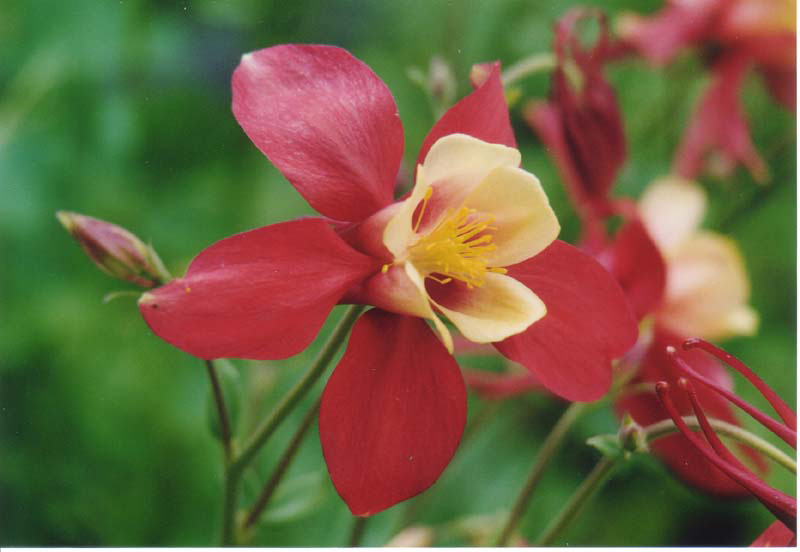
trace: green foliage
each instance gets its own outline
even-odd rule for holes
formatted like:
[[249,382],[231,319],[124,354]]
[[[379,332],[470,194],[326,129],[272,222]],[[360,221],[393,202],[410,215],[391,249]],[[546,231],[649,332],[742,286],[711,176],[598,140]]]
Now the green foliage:
[[[248,140],[230,113],[230,76],[243,52],[282,42],[330,43],[345,47],[372,66],[393,91],[406,131],[405,161],[411,164],[433,118],[427,98],[407,76],[408,66],[426,68],[434,53],[453,64],[460,97],[469,90],[467,76],[472,63],[500,58],[506,65],[551,46],[551,23],[573,3],[520,0],[434,2],[418,0],[181,1],[12,0],[3,3],[0,31],[0,242],[4,262],[0,277],[3,330],[0,334],[0,544],[23,546],[203,546],[217,543],[221,502],[221,451],[205,424],[208,384],[203,364],[155,338],[138,315],[134,299],[123,297],[103,305],[104,294],[121,289],[119,283],[96,270],[55,220],[55,210],[71,210],[115,222],[153,244],[173,274],[180,274],[200,249],[235,232],[310,213],[310,208]],[[725,344],[793,404],[796,399],[795,129],[792,117],[772,102],[755,76],[745,89],[745,102],[755,141],[771,170],[772,180],[762,188],[743,171],[726,181],[704,180],[713,208],[705,225],[737,238],[752,278],[752,301],[762,320],[759,335]],[[368,523],[362,544],[380,546],[409,521],[443,528],[441,544],[471,544],[462,532],[447,529],[472,516],[491,517],[508,510],[542,441],[563,407],[556,399],[534,394],[501,403],[463,445],[438,483],[421,496],[375,516]],[[639,454],[602,490],[557,545],[747,545],[770,522],[770,515],[752,501],[723,501],[684,487],[655,460]],[[705,78],[700,61],[687,55],[662,72],[633,61],[614,66],[609,75],[619,94],[629,142],[629,159],[614,191],[636,197],[653,177],[664,174]],[[312,430],[252,541],[257,546],[343,546],[353,520],[326,475],[316,431]],[[533,540],[590,470],[598,454],[584,443],[589,436],[617,431],[614,415],[606,407],[585,417],[571,433],[549,470],[519,531]],[[241,364],[239,436],[246,435],[300,376],[331,326],[308,351],[284,362]],[[551,159],[515,110],[512,115],[525,167],[539,176],[562,223],[564,240],[576,238],[579,227]],[[252,502],[319,389],[290,416],[244,481],[244,500]],[[546,97],[549,79],[539,74],[519,84],[525,97]],[[654,10],[658,2],[595,2],[615,14],[623,9]],[[773,468],[768,482],[790,490],[794,479]],[[756,392],[736,380],[745,397],[762,405]],[[490,404],[473,396],[470,417]]]

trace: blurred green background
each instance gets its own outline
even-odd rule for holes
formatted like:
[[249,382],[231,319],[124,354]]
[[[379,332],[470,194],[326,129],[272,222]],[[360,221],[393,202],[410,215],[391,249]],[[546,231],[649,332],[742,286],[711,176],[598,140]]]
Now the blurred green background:
[[[434,117],[424,92],[406,76],[409,66],[425,70],[436,53],[454,66],[460,95],[467,93],[470,64],[497,58],[507,64],[550,47],[552,24],[573,2],[536,0],[458,1],[190,1],[4,0],[0,9],[0,297],[3,324],[0,345],[0,545],[202,546],[217,543],[221,505],[221,454],[207,424],[208,386],[202,363],[154,337],[139,316],[131,296],[102,304],[103,294],[127,287],[103,275],[89,262],[53,216],[57,209],[73,210],[120,224],[153,244],[176,275],[202,247],[231,234],[312,211],[247,139],[230,113],[230,77],[242,53],[283,42],[329,43],[345,47],[371,66],[394,93],[406,131],[406,161],[411,162]],[[727,181],[704,180],[712,201],[706,224],[738,239],[752,278],[752,302],[762,319],[759,335],[726,343],[794,406],[796,385],[795,118],[774,103],[753,74],[743,92],[754,140],[771,169],[772,181],[760,187],[743,170]],[[470,416],[489,413],[477,432],[464,443],[438,483],[418,499],[383,512],[368,521],[363,544],[380,546],[409,521],[438,527],[438,544],[470,544],[469,535],[492,527],[493,517],[509,509],[544,437],[565,406],[555,399],[532,394],[492,405],[471,396]],[[563,545],[748,545],[773,518],[756,502],[715,500],[679,483],[655,459],[643,457],[626,464],[557,543]],[[608,74],[619,95],[629,140],[629,157],[615,193],[636,196],[652,178],[666,173],[686,119],[707,78],[700,60],[686,55],[661,72],[634,61],[613,65]],[[314,428],[253,541],[257,545],[343,546],[353,521],[328,479]],[[599,453],[583,444],[587,436],[616,431],[615,418],[606,407],[582,419],[547,472],[520,530],[530,540],[540,532],[596,462]],[[299,377],[323,339],[288,361],[262,363],[235,361],[245,390],[239,432],[250,429]],[[515,110],[512,115],[526,168],[541,177],[569,240],[579,229],[551,160]],[[314,391],[283,427],[245,480],[245,498],[252,499],[318,391]],[[598,2],[613,16],[621,10],[654,11],[659,1]],[[544,73],[524,81],[525,96],[545,97],[549,86]],[[776,467],[768,481],[792,493],[795,480]],[[761,400],[739,381],[744,397]]]

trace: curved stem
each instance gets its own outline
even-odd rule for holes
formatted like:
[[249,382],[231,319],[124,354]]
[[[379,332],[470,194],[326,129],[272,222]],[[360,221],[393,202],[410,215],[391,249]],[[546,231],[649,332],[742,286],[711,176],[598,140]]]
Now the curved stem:
[[587,403],[572,403],[564,412],[543,443],[534,465],[522,490],[517,498],[510,514],[496,542],[496,546],[505,546],[528,506],[533,493],[541,479],[547,465],[554,455],[566,434],[576,420],[586,407]]
[[535,73],[554,69],[556,65],[556,59],[554,54],[549,52],[545,52],[532,55],[517,62],[511,65],[502,72],[501,79],[503,86],[506,87],[525,77]]
[[363,536],[366,523],[368,518],[366,517],[355,517],[348,541],[348,547],[358,547],[360,543]]
[[318,399],[315,404],[308,412],[288,445],[272,475],[265,485],[258,498],[252,507],[244,522],[244,527],[248,528],[255,524],[258,519],[265,509],[270,499],[284,476],[307,432],[316,418],[320,405],[320,400]]
[[[760,452],[791,472],[795,474],[797,469],[796,462],[782,451],[770,443],[738,426],[716,419],[710,418],[709,422],[712,428],[719,434],[733,439]],[[666,419],[643,428],[648,442],[670,435],[679,431],[672,419]],[[701,426],[695,416],[684,416],[683,420],[692,430],[700,430]]]
[[223,502],[223,517],[222,540],[223,545],[230,545],[234,543],[235,520],[239,484],[243,471],[254,459],[262,447],[324,372],[345,339],[364,307],[360,305],[352,305],[347,310],[326,342],[312,365],[303,377],[289,392],[257,430],[239,455],[228,464],[225,475],[225,492]]
[[577,515],[592,495],[607,479],[612,469],[617,463],[618,459],[613,459],[604,456],[595,466],[588,476],[581,484],[564,507],[548,526],[533,546],[541,547],[549,546],[561,532]]
[[224,399],[224,397],[216,370],[212,360],[204,360],[212,389],[215,404],[220,424],[220,434],[225,456],[226,463],[230,462],[232,455],[232,448],[231,429],[230,422]]
[[318,355],[311,367],[301,380],[297,383],[260,427],[256,431],[237,459],[232,464],[232,469],[240,470],[250,463],[263,445],[270,437],[292,409],[309,390],[322,374],[332,359],[363,309],[362,305],[353,305],[346,312]]

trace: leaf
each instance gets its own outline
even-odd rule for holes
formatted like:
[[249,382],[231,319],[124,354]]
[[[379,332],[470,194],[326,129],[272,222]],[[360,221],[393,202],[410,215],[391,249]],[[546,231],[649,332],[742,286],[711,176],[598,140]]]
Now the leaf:
[[618,459],[623,455],[624,451],[618,435],[610,434],[602,434],[588,438],[586,443],[600,451],[605,456],[611,459]]
[[283,523],[307,515],[322,503],[325,492],[325,472],[318,471],[299,475],[287,480],[277,489],[270,506],[261,518],[263,522],[276,523]]

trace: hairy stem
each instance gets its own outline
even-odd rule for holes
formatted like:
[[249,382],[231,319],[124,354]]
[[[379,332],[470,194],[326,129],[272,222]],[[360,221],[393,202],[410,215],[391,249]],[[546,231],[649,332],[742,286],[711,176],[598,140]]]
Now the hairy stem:
[[574,520],[593,494],[607,479],[612,469],[617,463],[617,459],[613,459],[604,456],[595,466],[564,507],[548,526],[534,545],[538,547],[549,546],[570,522]]
[[555,55],[549,52],[545,52],[532,55],[517,62],[511,65],[502,72],[501,78],[502,84],[506,87],[529,75],[544,71],[548,71],[554,69],[556,65],[556,60]]
[[253,461],[260,450],[290,413],[313,386],[326,369],[344,341],[364,307],[360,305],[354,305],[349,307],[328,339],[312,365],[303,377],[289,392],[257,430],[238,456],[233,459],[227,466],[225,474],[225,489],[223,503],[222,545],[233,545],[235,540],[235,519],[238,500],[239,483],[246,467]]
[[348,542],[348,547],[358,547],[360,543],[364,533],[366,523],[368,518],[364,517],[355,517],[350,534]]
[[571,403],[553,427],[550,433],[544,441],[526,482],[515,502],[511,512],[496,542],[496,546],[506,546],[510,537],[527,509],[533,494],[539,483],[546,467],[555,454],[568,431],[586,407],[585,403]]
[[[796,474],[796,462],[782,451],[770,443],[740,427],[718,419],[709,418],[709,423],[718,434],[731,438],[749,447],[760,452],[791,472]],[[648,443],[679,431],[672,419],[666,419],[644,428]],[[695,416],[684,416],[683,420],[692,430],[701,430],[700,424]]]
[[229,463],[232,457],[232,447],[231,428],[230,421],[219,379],[213,361],[209,360],[205,360],[206,369],[208,374],[213,394],[214,402],[219,420],[220,424],[220,432],[226,463]]
[[313,407],[309,410],[290,442],[288,446],[282,455],[280,460],[272,475],[265,485],[258,498],[252,507],[244,522],[244,527],[248,528],[255,524],[265,509],[271,498],[289,467],[297,452],[299,447],[317,415],[320,407],[320,400],[317,400]]

